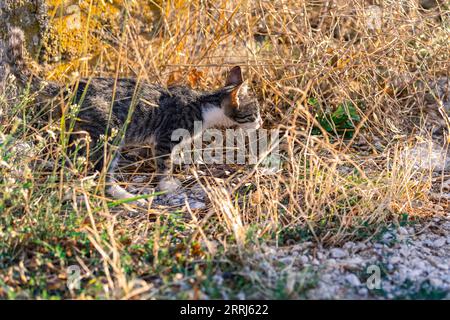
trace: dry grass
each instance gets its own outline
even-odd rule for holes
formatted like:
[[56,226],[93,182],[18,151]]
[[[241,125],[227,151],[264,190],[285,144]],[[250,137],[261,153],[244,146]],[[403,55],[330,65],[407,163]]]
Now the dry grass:
[[[0,166],[2,187],[0,193],[0,296],[68,297],[81,298],[236,297],[237,292],[256,289],[254,297],[293,297],[292,290],[305,290],[305,285],[284,291],[272,282],[265,282],[264,268],[254,266],[249,260],[261,245],[287,245],[306,240],[328,245],[338,245],[348,240],[371,239],[387,225],[443,213],[448,209],[448,203],[429,199],[428,192],[437,178],[429,171],[418,170],[402,150],[430,133],[430,123],[441,129],[441,139],[447,139],[449,127],[448,116],[442,105],[429,98],[431,81],[448,75],[450,67],[449,32],[449,5],[442,2],[433,10],[423,10],[414,0],[382,1],[381,11],[368,6],[380,1],[225,1],[201,2],[173,1],[156,3],[154,30],[150,36],[140,34],[141,27],[133,15],[137,1],[122,2],[123,32],[111,33],[108,25],[90,35],[88,22],[85,26],[85,55],[71,61],[63,77],[56,66],[46,68],[48,76],[69,80],[75,70],[82,76],[133,76],[153,82],[183,82],[200,89],[219,87],[228,67],[237,64],[245,67],[246,75],[261,103],[265,128],[279,128],[284,136],[282,143],[282,171],[276,175],[266,175],[253,166],[227,166],[230,176],[216,175],[214,166],[199,168],[209,173],[198,176],[196,167],[188,170],[208,192],[208,210],[140,209],[130,217],[125,207],[103,196],[101,183],[86,172],[86,162],[67,155],[59,123],[43,123],[33,109],[33,99],[26,93],[15,99],[8,79],[0,107]],[[356,107],[349,135],[331,122],[328,129],[322,120],[344,104]],[[79,264],[83,277],[81,290],[66,290],[66,267]],[[89,44],[93,36],[103,40],[102,51],[89,52]],[[214,277],[225,273],[234,275],[218,284]],[[369,12],[381,13],[380,20],[372,20]],[[59,166],[63,161],[73,161],[71,168]]]

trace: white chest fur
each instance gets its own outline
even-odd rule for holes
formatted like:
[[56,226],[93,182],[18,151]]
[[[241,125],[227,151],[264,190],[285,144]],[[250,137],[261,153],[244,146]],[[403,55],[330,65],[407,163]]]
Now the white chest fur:
[[205,129],[213,127],[230,127],[236,125],[236,124],[233,120],[226,116],[222,108],[215,106],[211,105],[206,107],[203,112],[203,129]]

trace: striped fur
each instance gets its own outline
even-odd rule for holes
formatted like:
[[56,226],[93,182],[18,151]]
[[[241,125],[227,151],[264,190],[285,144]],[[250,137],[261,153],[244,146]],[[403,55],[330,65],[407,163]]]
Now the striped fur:
[[[258,102],[247,93],[240,67],[236,67],[231,70],[223,88],[209,92],[200,92],[184,86],[173,86],[168,88],[155,84],[140,82],[134,79],[95,78],[79,80],[73,101],[80,106],[74,131],[86,131],[91,138],[90,159],[98,171],[107,167],[111,183],[117,163],[117,158],[122,148],[128,145],[141,146],[152,144],[155,153],[158,175],[161,179],[160,188],[169,185],[172,168],[170,156],[172,150],[179,142],[171,140],[172,132],[177,129],[185,129],[193,134],[195,121],[202,121],[205,127],[217,126],[228,127],[232,126],[251,127],[258,127],[261,121]],[[7,50],[7,60],[12,72],[23,86],[30,82],[32,91],[44,90],[47,95],[52,92],[54,97],[61,92],[61,86],[54,83],[46,84],[27,68],[23,31],[16,28],[11,30]],[[112,137],[115,142],[113,156],[105,161],[103,148],[97,147],[104,137]],[[108,191],[113,197],[126,198],[132,195],[114,184]],[[119,138],[113,136],[118,133]]]

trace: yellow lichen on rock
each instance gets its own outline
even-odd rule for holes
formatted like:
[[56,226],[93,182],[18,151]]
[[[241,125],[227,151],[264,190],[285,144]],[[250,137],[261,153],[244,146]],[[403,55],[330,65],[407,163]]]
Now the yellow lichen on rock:
[[50,27],[44,41],[45,51],[46,56],[43,58],[49,62],[56,62],[59,64],[47,72],[48,77],[60,80],[68,76],[74,71],[83,70],[89,73],[89,65],[95,62],[95,58],[107,44],[102,41],[101,38],[105,28],[115,31],[119,29],[121,4],[117,0],[115,3],[111,2],[87,0],[83,1],[53,0],[47,0],[49,10],[50,22]]
[[44,43],[45,54],[43,60],[48,62],[51,66],[46,73],[49,79],[63,80],[70,77],[75,71],[83,76],[91,76],[95,70],[101,73],[115,71],[118,57],[115,48],[121,40],[124,23],[128,21],[139,27],[139,31],[149,34],[152,29],[154,15],[158,8],[150,1],[108,0],[47,0],[49,21],[49,29],[45,36]]
[[[27,48],[33,58],[39,62],[41,75],[52,80],[69,80],[75,73],[85,77],[108,73],[114,73],[118,66],[119,54],[118,46],[128,41],[122,35],[127,26],[131,26],[134,35],[144,40],[139,43],[144,46],[144,42],[152,38],[153,26],[159,14],[158,1],[108,0],[4,0],[0,10],[0,35],[3,40],[7,35],[7,31],[10,26],[20,27],[25,33]],[[124,57],[129,53],[125,52]]]
[[13,26],[21,28],[24,32],[27,46],[27,50],[33,57],[37,57],[39,54],[40,48],[39,46],[42,32],[47,28],[47,18],[44,0],[0,0],[0,39],[6,39],[9,28]]
[[[143,46],[145,41],[152,39],[153,26],[159,13],[157,3],[161,1],[106,0],[5,0],[5,4],[1,7],[0,24],[0,36],[5,39],[8,26],[17,26],[24,30],[26,37],[27,50],[39,61],[42,75],[48,79],[63,81],[72,78],[74,73],[79,74],[84,77],[102,74],[113,74],[117,68],[119,57],[119,44],[127,43],[128,33],[122,38],[126,26],[131,26],[133,36],[143,39],[138,43]],[[130,68],[125,68],[124,73],[130,72]],[[122,56],[127,56],[128,52],[124,52]]]

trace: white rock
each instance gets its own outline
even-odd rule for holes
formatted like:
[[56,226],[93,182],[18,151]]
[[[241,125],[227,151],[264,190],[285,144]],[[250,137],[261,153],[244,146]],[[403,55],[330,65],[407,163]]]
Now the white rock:
[[330,251],[331,256],[334,258],[338,259],[346,257],[348,255],[347,251],[344,250],[339,248],[332,248]]
[[421,270],[425,269],[426,268],[426,264],[422,261],[418,261],[414,263],[413,266],[418,269]]
[[408,235],[408,231],[407,229],[403,227],[399,227],[398,229],[398,233],[402,235]]
[[316,266],[320,265],[320,264],[319,260],[315,259],[314,258],[311,262],[311,264]]
[[414,281],[418,279],[418,278],[423,272],[423,270],[415,269],[414,270],[410,270],[408,273],[408,277],[412,280]]
[[360,242],[356,243],[354,247],[352,248],[356,251],[361,251],[366,249],[367,247],[367,245],[363,242]]
[[389,261],[390,263],[394,265],[400,263],[403,259],[401,257],[397,256],[394,256],[390,258]]
[[292,257],[291,257],[287,256],[289,257],[284,257],[279,259],[280,262],[286,265],[290,265],[294,262],[294,258]]
[[449,284],[450,284],[450,273],[449,275],[446,271],[446,273],[444,273],[441,277],[443,281]]
[[346,282],[355,287],[362,285],[358,277],[354,274],[349,274],[345,276],[345,278]]
[[439,278],[430,278],[429,281],[431,286],[434,287],[438,287],[438,288],[442,287],[443,283]]
[[358,290],[358,294],[361,296],[366,297],[368,294],[368,289],[366,288],[362,288]]
[[355,245],[355,243],[350,241],[348,242],[347,242],[343,245],[343,249],[344,249],[348,250],[353,248]]
[[438,264],[437,265],[438,268],[443,270],[447,270],[449,269],[449,265],[447,264],[440,263]]
[[299,257],[299,261],[303,264],[307,264],[309,261],[308,256],[303,255]]
[[421,233],[423,234],[420,234],[418,238],[423,241],[427,240],[428,235],[425,233]]
[[405,245],[406,246],[402,246],[399,250],[399,253],[404,257],[408,257],[410,255],[410,251],[408,247]]
[[334,267],[336,264],[336,260],[333,258],[331,258],[327,260],[328,267],[329,266]]
[[189,202],[189,207],[192,209],[203,209],[207,206],[204,203],[196,201],[192,201],[194,202]]
[[440,248],[441,247],[445,244],[447,239],[445,237],[441,237],[439,238],[433,242],[432,246],[436,248]]
[[402,155],[403,155],[408,164],[413,163],[416,168],[427,170],[442,171],[448,169],[450,165],[450,159],[445,156],[445,153],[440,146],[430,141],[416,144],[414,147],[405,150]]
[[347,259],[342,262],[342,265],[347,267],[354,268],[360,266],[364,261],[361,257],[357,256],[352,257],[354,258]]

